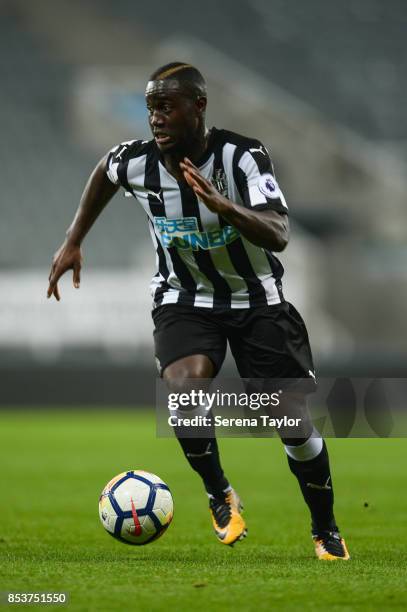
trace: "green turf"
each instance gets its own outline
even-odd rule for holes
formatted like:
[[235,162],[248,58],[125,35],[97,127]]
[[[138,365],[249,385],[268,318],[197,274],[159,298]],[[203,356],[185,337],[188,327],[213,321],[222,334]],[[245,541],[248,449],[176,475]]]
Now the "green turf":
[[[278,440],[229,439],[221,441],[225,471],[245,502],[249,537],[232,549],[218,543],[212,534],[205,496],[197,476],[189,470],[174,439],[156,439],[153,415],[113,410],[105,412],[36,412],[0,413],[0,455],[2,470],[0,557],[0,590],[70,592],[69,610],[175,610],[179,611],[244,610],[394,610],[407,608],[406,568],[406,521],[405,442],[401,440],[329,440],[337,498],[336,513],[353,558],[350,562],[323,563],[315,560],[309,534],[309,519]],[[175,517],[163,539],[144,547],[125,546],[106,535],[98,519],[98,496],[105,483],[118,472],[139,468],[157,473],[170,485],[175,501]]]

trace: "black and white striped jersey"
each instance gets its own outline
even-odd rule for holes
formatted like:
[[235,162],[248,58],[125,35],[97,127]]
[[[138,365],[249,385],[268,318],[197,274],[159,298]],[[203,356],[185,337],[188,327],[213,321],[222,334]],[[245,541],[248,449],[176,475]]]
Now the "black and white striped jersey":
[[[110,151],[107,160],[107,175],[114,184],[120,184],[129,196],[134,196],[147,213],[151,236],[156,251],[157,271],[150,284],[154,306],[173,303],[210,308],[245,308],[275,304],[283,301],[281,283],[284,268],[274,254],[249,242],[232,226],[220,216],[210,211],[186,183],[177,181],[166,169],[160,158],[160,152],[154,140],[146,141],[134,140],[119,144]],[[260,142],[228,131],[212,128],[204,157],[196,164],[205,178],[211,181],[222,194],[235,203],[256,210],[272,209],[284,214],[288,212],[284,197],[278,186],[268,152]]]

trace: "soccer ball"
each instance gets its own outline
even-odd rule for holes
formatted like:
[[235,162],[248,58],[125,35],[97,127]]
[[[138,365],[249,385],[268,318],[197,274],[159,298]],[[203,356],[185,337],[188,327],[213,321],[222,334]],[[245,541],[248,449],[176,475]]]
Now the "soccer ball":
[[160,537],[168,527],[173,517],[173,501],[171,493],[167,485],[157,476],[148,472],[137,470],[132,470],[119,474],[107,483],[99,498],[99,515],[103,526],[109,534],[123,542],[136,545],[146,544]]

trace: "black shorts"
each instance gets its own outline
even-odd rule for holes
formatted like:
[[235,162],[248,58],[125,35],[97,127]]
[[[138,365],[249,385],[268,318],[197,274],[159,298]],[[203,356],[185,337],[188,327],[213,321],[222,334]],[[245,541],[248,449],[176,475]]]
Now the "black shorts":
[[304,322],[297,310],[288,301],[281,304],[248,309],[214,310],[173,304],[160,306],[153,310],[155,354],[160,376],[168,365],[184,357],[196,354],[207,355],[215,367],[215,376],[219,371],[224,360],[228,342],[239,373],[242,378],[282,379],[308,380],[307,392],[315,390],[314,368],[307,330]]

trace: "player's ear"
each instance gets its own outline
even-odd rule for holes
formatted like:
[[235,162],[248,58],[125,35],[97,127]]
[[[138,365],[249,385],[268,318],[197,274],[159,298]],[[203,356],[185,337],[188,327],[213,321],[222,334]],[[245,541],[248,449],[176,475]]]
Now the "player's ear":
[[205,112],[207,104],[207,98],[205,97],[198,97],[195,102],[198,112],[201,113],[201,114]]

